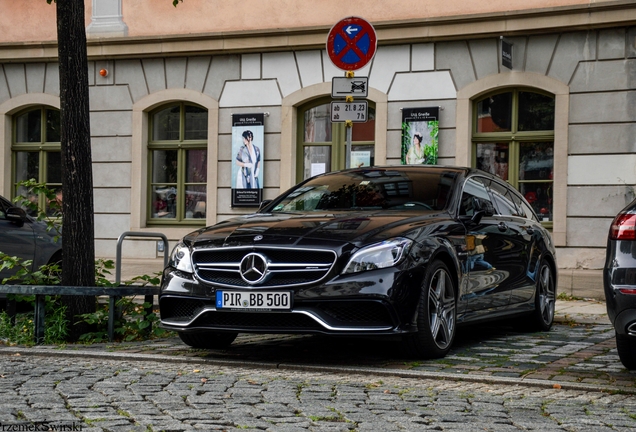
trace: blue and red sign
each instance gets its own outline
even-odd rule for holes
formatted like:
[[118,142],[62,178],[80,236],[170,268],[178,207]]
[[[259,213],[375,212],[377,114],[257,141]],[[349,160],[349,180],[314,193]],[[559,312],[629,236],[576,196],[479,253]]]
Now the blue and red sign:
[[333,26],[328,35],[326,48],[330,59],[335,66],[346,71],[351,71],[359,69],[369,63],[375,54],[377,46],[377,38],[375,30],[371,24],[362,18],[356,17],[349,17],[343,19]]

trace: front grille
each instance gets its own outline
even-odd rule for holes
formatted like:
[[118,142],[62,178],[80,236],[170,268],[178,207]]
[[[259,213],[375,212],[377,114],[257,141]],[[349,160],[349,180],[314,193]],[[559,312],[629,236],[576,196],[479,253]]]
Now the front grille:
[[269,313],[247,312],[208,312],[197,319],[192,326],[203,326],[226,327],[236,329],[249,329],[262,331],[283,329],[288,330],[317,330],[323,328],[308,316],[302,314],[286,313]]
[[[315,272],[272,272],[272,277],[257,285],[260,287],[288,286],[308,284],[319,280],[325,275],[325,271]],[[218,271],[203,269],[199,269],[197,274],[203,280],[220,285],[235,287],[250,287],[251,285],[241,278],[237,270],[236,274],[227,272]]]
[[193,299],[185,299],[173,297],[165,297],[160,300],[161,319],[177,322],[189,322],[199,313],[205,308],[206,304],[205,301]]
[[[369,301],[365,302],[325,302],[317,305],[317,309],[322,312],[321,315],[328,315],[323,318],[335,326],[341,325],[368,326],[392,326],[393,324],[390,314],[386,307],[378,302]],[[327,320],[327,316],[331,318]]]
[[[320,249],[310,249],[254,247],[225,248],[194,250],[192,259],[197,277],[206,282],[225,287],[248,287],[252,286],[265,287],[284,287],[297,286],[315,283],[326,277],[335,263],[336,255],[335,251]],[[248,253],[257,253],[267,259],[267,266],[266,275],[260,282],[251,284],[247,282],[241,277],[240,268],[241,261]]]

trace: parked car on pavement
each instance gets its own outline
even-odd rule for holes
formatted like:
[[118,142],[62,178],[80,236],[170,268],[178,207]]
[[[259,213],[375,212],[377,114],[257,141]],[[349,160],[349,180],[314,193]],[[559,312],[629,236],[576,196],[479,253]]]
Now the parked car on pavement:
[[613,221],[609,231],[603,275],[604,290],[608,315],[615,329],[617,350],[621,361],[627,369],[636,369],[636,199],[618,213]]
[[[32,260],[31,270],[35,270],[42,265],[61,262],[62,256],[62,242],[58,232],[48,231],[45,223],[28,216],[22,208],[16,206],[8,200],[0,196],[0,252],[26,260]],[[14,274],[17,269],[0,269],[0,284],[4,278]]]
[[392,336],[400,338],[407,354],[424,359],[446,356],[452,345],[458,325],[503,318],[515,318],[526,327],[548,331],[554,320],[556,272],[555,251],[550,236],[524,198],[507,183],[485,172],[469,168],[420,165],[416,166],[366,167],[319,175],[302,182],[262,207],[256,213],[233,218],[186,235],[173,251],[163,275],[159,300],[162,327],[176,331],[187,345],[202,348],[228,347],[239,333],[313,333],[354,336]]

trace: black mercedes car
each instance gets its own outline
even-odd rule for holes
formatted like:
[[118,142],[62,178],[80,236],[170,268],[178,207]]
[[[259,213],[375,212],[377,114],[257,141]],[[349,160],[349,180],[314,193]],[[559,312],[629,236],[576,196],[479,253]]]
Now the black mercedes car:
[[606,252],[606,258],[603,275],[604,289],[608,316],[615,329],[617,350],[621,361],[627,369],[636,369],[636,199],[617,214],[610,227]]
[[366,167],[329,173],[309,178],[261,207],[257,213],[234,218],[191,233],[175,247],[163,276],[159,301],[162,327],[176,331],[186,344],[200,348],[220,348],[229,346],[239,333],[313,333],[354,336],[392,336],[400,338],[408,354],[422,358],[444,357],[451,347],[459,324],[510,317],[529,328],[548,331],[554,320],[556,272],[555,252],[549,233],[543,228],[531,207],[517,191],[501,179],[469,167],[417,166]]

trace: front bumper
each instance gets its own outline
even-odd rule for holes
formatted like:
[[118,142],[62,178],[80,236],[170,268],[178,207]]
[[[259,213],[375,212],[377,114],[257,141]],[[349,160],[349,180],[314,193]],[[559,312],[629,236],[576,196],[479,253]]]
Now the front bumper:
[[[376,270],[347,276],[339,276],[331,280],[316,285],[290,288],[293,293],[293,303],[289,311],[218,310],[215,304],[216,289],[209,285],[200,283],[191,275],[182,273],[169,268],[165,272],[159,301],[162,328],[180,332],[207,330],[247,333],[316,333],[336,335],[380,335],[408,333],[414,330],[413,322],[420,290],[413,272],[393,268]],[[267,289],[253,287],[241,289],[246,292]]]

